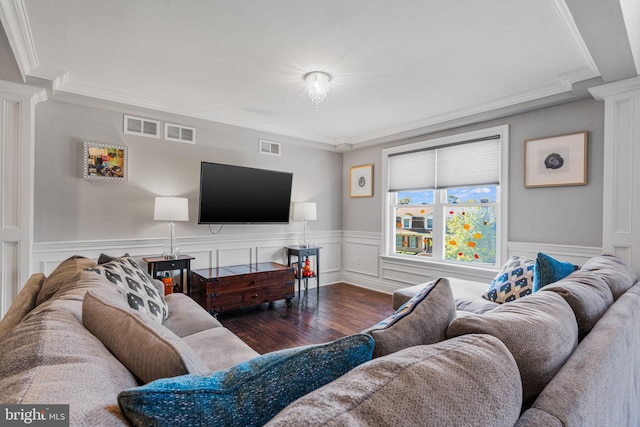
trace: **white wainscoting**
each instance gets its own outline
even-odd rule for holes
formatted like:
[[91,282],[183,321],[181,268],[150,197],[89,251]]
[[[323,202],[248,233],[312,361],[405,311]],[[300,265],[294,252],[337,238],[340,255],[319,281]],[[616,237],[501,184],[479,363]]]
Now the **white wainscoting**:
[[546,244],[523,242],[508,242],[507,249],[508,256],[518,255],[531,258],[535,258],[539,251],[559,260],[569,262],[579,266],[583,265],[588,259],[603,254],[602,247],[593,247],[575,246],[551,244]]
[[[397,289],[422,283],[441,277],[452,277],[489,283],[496,274],[496,270],[473,268],[462,268],[445,264],[427,263],[409,258],[383,256],[382,251],[383,246],[382,235],[377,233],[346,231],[316,233],[311,240],[322,247],[320,254],[320,285],[344,282],[390,294]],[[285,247],[298,241],[296,235],[263,235],[257,238],[245,235],[233,236],[229,235],[178,239],[182,253],[195,257],[191,264],[192,269],[213,268],[220,266],[270,261],[286,264],[287,260]],[[33,258],[35,269],[49,275],[60,262],[73,255],[82,255],[96,260],[102,252],[114,256],[128,253],[142,265],[146,265],[142,259],[160,254],[165,239],[164,238],[110,241],[39,243],[34,244]],[[581,265],[588,259],[602,253],[602,248],[520,242],[508,242],[507,247],[508,256],[519,255],[534,258],[538,252],[543,252],[555,258]],[[315,286],[315,280],[309,280],[309,286]]]
[[[472,268],[462,268],[440,263],[429,263],[408,257],[399,257],[383,256],[382,252],[383,244],[381,233],[362,233],[349,231],[344,233],[343,238],[344,255],[343,260],[343,281],[352,284],[384,292],[389,293],[401,288],[427,282],[440,277],[454,277],[462,279],[489,283],[498,272],[490,269]],[[517,255],[535,258],[538,252],[543,252],[559,260],[571,262],[577,265],[581,265],[587,260],[602,253],[602,247],[589,247],[521,242],[507,242],[507,256]]]
[[[286,264],[287,260],[285,247],[298,241],[298,236],[294,234],[275,234],[256,237],[245,235],[205,236],[189,238],[179,238],[180,253],[192,256],[191,269],[213,268],[222,266],[262,262],[274,262]],[[34,270],[48,275],[63,261],[73,255],[78,255],[97,260],[101,253],[117,257],[128,252],[141,266],[147,267],[142,258],[158,256],[162,253],[165,237],[154,239],[137,239],[117,240],[33,243],[33,262]],[[332,232],[318,233],[311,236],[313,242],[321,247],[321,264],[320,286],[342,281],[341,251],[342,243],[342,232]],[[315,286],[315,280],[310,280],[309,284]]]

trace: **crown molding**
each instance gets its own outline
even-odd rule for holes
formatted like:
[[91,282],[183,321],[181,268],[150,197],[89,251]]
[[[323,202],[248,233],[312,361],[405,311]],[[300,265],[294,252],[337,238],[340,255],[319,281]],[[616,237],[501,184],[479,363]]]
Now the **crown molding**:
[[406,133],[411,132],[423,134],[425,129],[431,127],[474,116],[483,115],[502,110],[499,116],[502,117],[519,112],[521,106],[530,102],[561,95],[571,96],[572,85],[586,78],[592,78],[593,74],[588,67],[559,75],[557,83],[541,87],[535,90],[521,93],[491,102],[470,107],[427,118],[355,138],[327,138],[316,135],[293,131],[290,129],[271,127],[248,122],[233,121],[166,104],[160,101],[121,93],[68,80],[66,73],[47,67],[41,67],[33,74],[45,79],[58,78],[58,83],[50,83],[55,89],[55,98],[67,102],[79,102],[79,98],[84,98],[80,102],[86,105],[104,108],[107,103],[114,103],[188,117],[240,128],[304,140],[318,148],[339,152],[344,152],[370,145],[374,145],[394,139],[404,138]]
[[584,67],[579,69],[578,69],[556,75],[556,78],[560,80],[564,84],[568,86],[573,88],[575,84],[589,80],[600,77],[600,74],[589,67]]
[[24,83],[26,78],[38,65],[37,55],[26,11],[26,7],[23,0],[0,0],[0,20],[4,26],[6,34],[13,52]]
[[44,66],[38,66],[29,73],[26,78],[26,83],[35,86],[41,87],[47,89],[47,91],[53,95],[55,95],[56,91],[68,83],[68,73],[64,70],[57,69],[52,67]]
[[590,77],[584,78],[584,79],[601,76],[593,58],[576,24],[572,14],[565,0],[552,0],[567,29],[570,33],[583,58],[587,64],[587,69],[595,74]]
[[228,125],[297,138],[329,145],[331,149],[335,149],[335,143],[333,139],[317,135],[294,131],[290,129],[267,126],[251,122],[234,121],[220,116],[204,114],[185,107],[167,104],[158,100],[140,97],[72,81],[71,80],[58,89],[61,92],[113,102],[119,103],[152,110],[156,110],[164,112]]
[[619,81],[595,87],[589,89],[589,91],[595,99],[602,101],[606,100],[606,98],[634,91],[640,90],[640,76],[633,78]]
[[31,99],[34,105],[40,102],[45,102],[48,98],[46,91],[42,88],[1,80],[0,81],[0,92],[7,93],[17,96],[22,97],[27,97]]
[[426,118],[422,120],[412,122],[392,128],[388,128],[378,132],[372,133],[353,139],[352,143],[354,147],[365,145],[374,141],[380,139],[394,135],[399,135],[411,131],[425,128],[471,116],[492,112],[493,111],[516,106],[532,101],[557,95],[564,93],[570,92],[571,86],[566,82],[560,80],[559,82],[538,88],[538,89],[495,100],[494,101],[465,108]]

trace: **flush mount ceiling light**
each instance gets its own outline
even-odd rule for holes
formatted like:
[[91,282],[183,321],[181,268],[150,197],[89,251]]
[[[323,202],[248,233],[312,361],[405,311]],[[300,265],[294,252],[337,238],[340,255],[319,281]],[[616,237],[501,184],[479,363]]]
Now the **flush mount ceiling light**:
[[332,77],[327,73],[320,71],[315,71],[307,73],[304,77],[307,86],[308,94],[317,107],[323,101],[327,94],[329,89],[329,83]]

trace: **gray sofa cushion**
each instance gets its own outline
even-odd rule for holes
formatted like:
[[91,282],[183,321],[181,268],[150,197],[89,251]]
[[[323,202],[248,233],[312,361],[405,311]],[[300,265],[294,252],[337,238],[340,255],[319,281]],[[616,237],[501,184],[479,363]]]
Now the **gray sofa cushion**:
[[446,338],[446,331],[449,324],[456,316],[455,306],[449,280],[442,278],[424,285],[418,293],[397,310],[394,314],[363,332],[370,335],[374,338],[375,344],[373,357],[380,357],[411,346],[429,344],[441,341]]
[[132,372],[145,383],[158,379],[189,374],[205,374],[210,370],[196,353],[175,334],[146,314],[130,308],[115,288],[105,279],[104,289],[96,289],[87,292],[84,298],[82,313],[84,326],[95,336]]
[[184,294],[180,293],[173,293],[165,296],[169,314],[168,317],[162,324],[169,329],[179,337],[185,337],[211,328],[223,326],[218,321],[191,298]]
[[182,340],[192,348],[204,362],[210,371],[215,371],[225,369],[253,358],[260,355],[250,347],[228,329],[224,327],[216,327],[183,337]]
[[47,300],[31,311],[9,334],[0,347],[0,402],[7,404],[70,404],[70,426],[102,426],[126,424],[126,420],[117,407],[117,395],[120,391],[137,385],[135,377],[110,353],[108,349],[81,324],[82,299],[87,290],[96,286],[105,286],[96,274],[81,272],[88,275],[90,282],[75,284],[75,288],[70,284],[61,286],[54,298]]
[[[640,284],[636,284],[620,297],[600,319],[562,368],[542,392],[529,410],[527,410],[518,426],[551,426],[556,425],[590,427],[613,426],[640,426],[640,382],[638,378],[638,372],[640,365],[640,335],[637,330],[640,323]],[[559,421],[553,424],[548,421],[554,418]]]
[[522,400],[521,385],[516,364],[511,354],[499,340],[486,335],[469,335],[426,346],[414,346],[386,356],[378,358],[359,366],[336,380],[290,404],[270,421],[267,426],[290,426],[313,425],[338,426],[496,426],[513,426],[519,416]]
[[482,297],[482,293],[486,290],[487,284],[479,282],[470,281],[456,278],[449,278],[457,310],[480,314],[485,313],[494,309],[501,305],[495,302],[490,301]]
[[73,256],[60,263],[58,266],[45,280],[43,284],[36,300],[36,305],[40,305],[45,301],[51,298],[67,280],[74,276],[78,272],[88,268],[94,267],[96,263],[88,258],[79,256]]
[[[446,277],[449,281],[457,310],[473,312],[478,314],[486,312],[496,308],[499,304],[482,298],[482,293],[488,285],[484,283],[450,277]],[[421,284],[394,291],[392,297],[392,308],[396,310],[419,292],[426,284]]]
[[32,309],[36,307],[36,300],[43,283],[46,278],[44,274],[40,273],[36,273],[31,275],[24,287],[20,291],[4,316],[0,322],[0,343],[9,333]]
[[392,295],[392,307],[395,311],[408,301],[414,296],[421,290],[422,290],[427,283],[422,283],[420,284],[395,290]]
[[493,335],[502,341],[512,353],[518,365],[522,381],[524,399],[527,400],[537,395],[560,369],[576,347],[578,342],[578,329],[575,316],[570,306],[561,296],[551,292],[540,292],[500,306],[492,311],[481,315],[471,315],[456,319],[450,325],[447,331],[448,337],[477,333]]
[[595,257],[590,259],[582,266],[581,270],[587,272],[595,272],[602,277],[609,287],[615,300],[637,282],[637,276],[632,267],[627,264],[621,259],[615,256],[607,254]]
[[613,296],[606,282],[598,275],[591,272],[577,271],[561,281],[543,287],[541,291],[552,291],[562,296],[571,307],[575,314],[578,326],[579,340],[585,337],[600,318],[609,308],[613,303]]

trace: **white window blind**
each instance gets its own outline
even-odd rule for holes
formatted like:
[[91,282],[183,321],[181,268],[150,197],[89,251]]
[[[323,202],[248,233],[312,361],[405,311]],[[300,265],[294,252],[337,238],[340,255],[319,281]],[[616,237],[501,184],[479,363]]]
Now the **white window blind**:
[[393,156],[389,158],[389,191],[394,191],[435,188],[435,178],[436,154],[435,150],[426,150],[397,155]]
[[393,156],[389,157],[389,191],[403,191],[419,189],[433,189],[464,186],[499,184],[500,172],[500,138],[496,136],[485,140],[448,145]]

